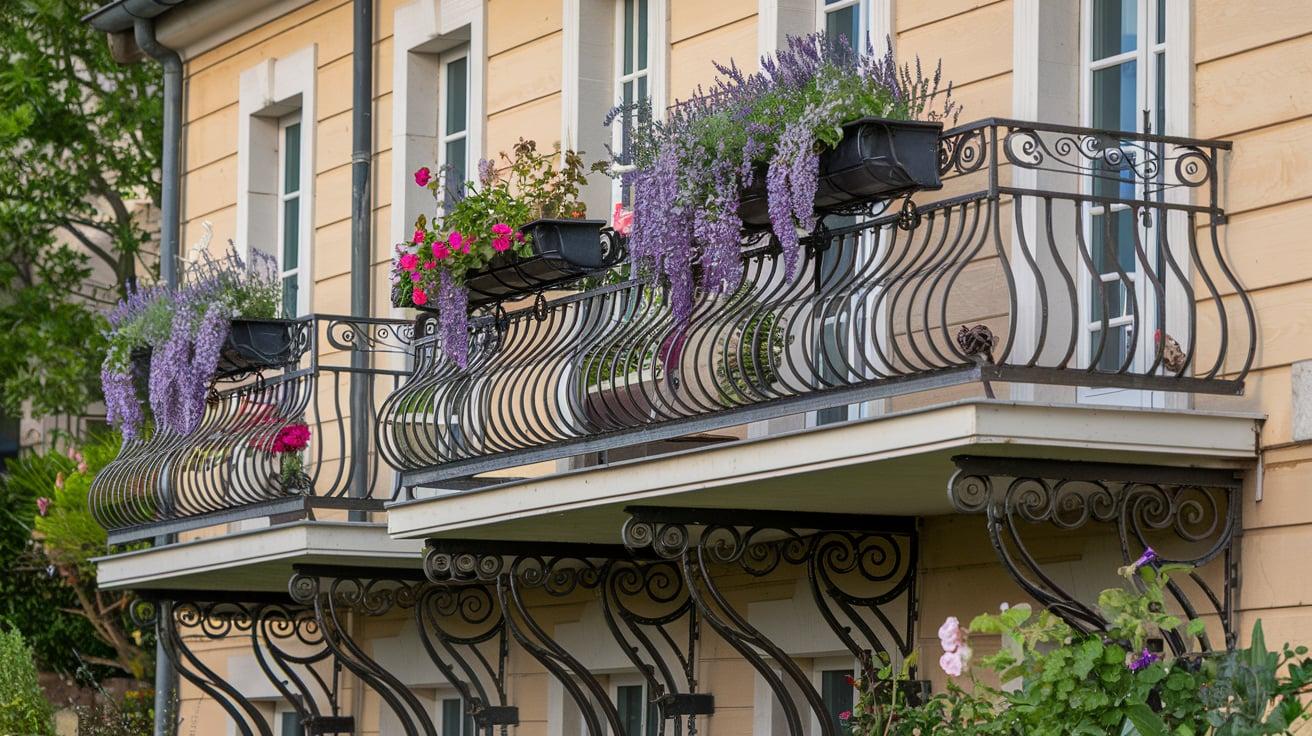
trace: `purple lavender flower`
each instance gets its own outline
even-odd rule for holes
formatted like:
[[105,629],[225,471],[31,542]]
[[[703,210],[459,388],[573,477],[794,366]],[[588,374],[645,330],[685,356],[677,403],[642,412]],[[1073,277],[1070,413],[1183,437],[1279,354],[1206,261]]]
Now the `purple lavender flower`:
[[444,269],[440,274],[438,297],[439,318],[443,349],[447,356],[462,370],[468,367],[469,338],[468,305],[468,291],[463,285],[458,283],[451,277],[450,272]]
[[132,372],[122,373],[102,368],[101,377],[108,422],[119,428],[125,440],[131,440],[137,437],[144,421],[142,406],[136,395]]
[[1152,652],[1148,649],[1144,648],[1141,654],[1131,660],[1126,666],[1133,672],[1137,672],[1149,666],[1160,659],[1160,656]]

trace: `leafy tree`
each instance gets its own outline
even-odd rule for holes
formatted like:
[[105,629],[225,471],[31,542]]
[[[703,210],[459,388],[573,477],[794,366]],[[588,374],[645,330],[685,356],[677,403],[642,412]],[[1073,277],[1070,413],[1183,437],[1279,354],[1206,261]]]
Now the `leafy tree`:
[[[119,64],[112,58],[105,37],[79,20],[99,3],[95,0],[6,0],[0,6],[0,133],[0,285],[8,286],[0,302],[0,408],[15,416],[24,400],[31,400],[34,415],[81,414],[87,404],[99,398],[98,375],[103,348],[94,300],[118,297],[146,264],[142,250],[152,237],[132,203],[143,200],[159,204],[157,176],[161,151],[162,114],[159,69],[153,64]],[[88,295],[86,285],[94,264],[110,274],[110,294]]]
[[[38,664],[42,669],[70,674],[78,672],[87,659],[102,660],[113,657],[115,651],[98,638],[90,622],[81,616],[62,613],[78,608],[78,601],[73,589],[65,585],[33,545],[32,534],[38,499],[52,494],[59,472],[74,472],[77,464],[64,454],[55,452],[42,454],[29,453],[9,462],[5,474],[0,475],[0,568],[6,572],[0,576],[0,629],[15,628],[22,632],[34,650]],[[94,676],[106,674],[104,667],[92,667]]]

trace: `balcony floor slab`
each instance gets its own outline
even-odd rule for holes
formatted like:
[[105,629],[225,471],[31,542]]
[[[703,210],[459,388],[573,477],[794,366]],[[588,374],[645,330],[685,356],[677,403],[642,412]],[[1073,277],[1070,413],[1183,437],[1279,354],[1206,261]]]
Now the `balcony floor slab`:
[[382,523],[299,521],[96,558],[99,586],[105,589],[127,589],[228,590],[285,592],[295,564],[367,566],[365,567],[420,568],[422,559],[422,544],[416,541],[391,538]]
[[1243,468],[1251,465],[1255,456],[1255,431],[1262,416],[1249,413],[1208,412],[986,400],[970,400],[670,454],[448,492],[388,506],[388,532],[396,538],[439,538],[616,543],[629,505],[927,516],[953,513],[945,487],[954,469],[951,458],[963,454],[1198,467]]

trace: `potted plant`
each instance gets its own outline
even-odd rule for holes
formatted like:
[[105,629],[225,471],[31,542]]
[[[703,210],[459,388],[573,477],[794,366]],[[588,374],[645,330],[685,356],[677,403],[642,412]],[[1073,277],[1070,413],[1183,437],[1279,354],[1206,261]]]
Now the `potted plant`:
[[444,352],[458,365],[466,368],[468,357],[468,310],[559,286],[616,263],[619,253],[613,242],[602,237],[603,220],[585,220],[585,205],[579,200],[579,187],[585,182],[586,169],[581,154],[573,151],[541,153],[534,142],[521,139],[510,154],[501,153],[502,171],[498,171],[495,162],[486,160],[479,163],[479,182],[459,182],[459,191],[452,194],[447,177],[422,167],[415,174],[415,183],[430,190],[438,201],[448,201],[445,213],[430,218],[420,214],[411,241],[397,246],[392,271],[393,305],[438,311]]
[[741,238],[745,226],[769,225],[781,244],[788,277],[795,277],[800,259],[800,234],[815,229],[818,214],[846,210],[855,204],[938,186],[937,138],[943,122],[960,114],[948,83],[941,108],[932,109],[940,94],[941,68],[927,79],[919,65],[898,67],[891,54],[855,54],[843,40],[816,35],[790,38],[786,49],[762,61],[760,72],[748,75],[733,65],[717,65],[720,75],[710,90],[676,104],[660,122],[644,108],[615,108],[609,118],[634,121],[621,163],[632,163],[620,177],[633,191],[633,218],[628,250],[638,273],[668,281],[674,315],[680,322],[690,317],[694,286],[731,295],[742,281]]
[[218,262],[206,256],[188,268],[183,284],[173,289],[160,284],[134,288],[109,312],[108,349],[101,374],[108,421],[118,427],[128,441],[138,437],[146,422],[145,394],[156,428],[188,435],[201,424],[207,391],[215,378],[283,365],[295,359],[298,344],[296,322],[276,319],[281,299],[281,287],[276,264],[271,256],[252,249],[249,263],[233,252]]

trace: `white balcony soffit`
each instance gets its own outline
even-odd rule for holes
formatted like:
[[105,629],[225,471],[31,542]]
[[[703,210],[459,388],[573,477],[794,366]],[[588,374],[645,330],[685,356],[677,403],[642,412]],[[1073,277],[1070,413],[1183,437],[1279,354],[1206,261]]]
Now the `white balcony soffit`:
[[94,559],[101,589],[140,588],[286,592],[293,564],[324,564],[373,567],[418,568],[422,561],[422,542],[389,538],[381,523],[299,521]]
[[392,505],[388,510],[388,533],[397,538],[456,538],[619,543],[625,505],[758,509],[928,516],[953,513],[945,488],[954,469],[951,457],[966,454],[1205,467],[1247,467],[1255,456],[1254,432],[1262,415],[1248,414],[970,400],[834,425],[511,482]]

